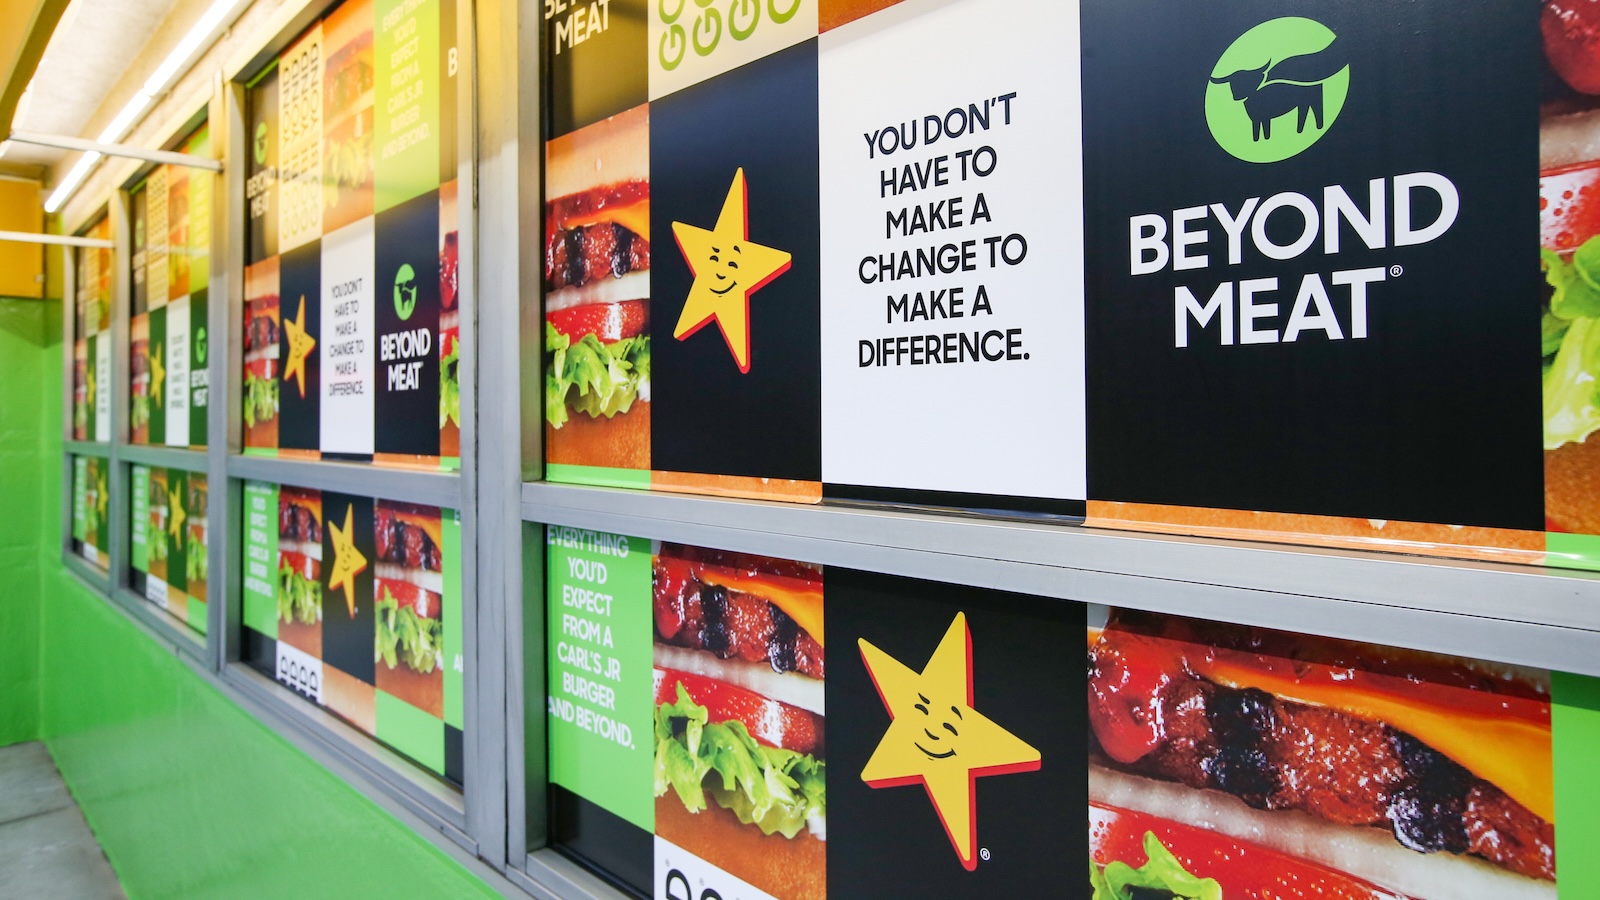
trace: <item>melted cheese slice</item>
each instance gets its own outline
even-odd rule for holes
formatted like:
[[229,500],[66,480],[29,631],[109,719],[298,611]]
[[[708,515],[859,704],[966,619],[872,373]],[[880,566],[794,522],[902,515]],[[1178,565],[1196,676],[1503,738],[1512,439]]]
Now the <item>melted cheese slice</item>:
[[707,566],[698,575],[704,582],[766,599],[790,616],[820,646],[824,646],[823,594],[821,588],[809,582],[778,576],[747,576]]
[[650,204],[647,198],[623,207],[610,207],[582,216],[575,216],[564,219],[561,224],[563,228],[576,228],[611,222],[619,224],[648,241],[650,237]]
[[1189,664],[1207,679],[1232,688],[1254,687],[1293,702],[1333,709],[1367,720],[1381,722],[1414,736],[1504,792],[1547,822],[1554,823],[1552,747],[1548,707],[1533,701],[1507,697],[1505,701],[1520,707],[1543,707],[1544,717],[1508,714],[1494,715],[1441,705],[1392,691],[1363,689],[1351,685],[1318,684],[1220,660],[1202,662],[1192,655]]

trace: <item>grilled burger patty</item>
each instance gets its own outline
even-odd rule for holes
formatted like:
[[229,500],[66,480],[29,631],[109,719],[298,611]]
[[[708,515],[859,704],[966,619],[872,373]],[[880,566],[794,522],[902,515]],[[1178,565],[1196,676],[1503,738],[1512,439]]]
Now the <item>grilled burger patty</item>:
[[[1402,845],[1420,852],[1446,851],[1477,856],[1528,877],[1554,879],[1554,827],[1494,786],[1403,731],[1336,710],[1286,701],[1256,688],[1229,688],[1180,671],[1166,678],[1145,713],[1161,725],[1153,748],[1129,764],[1107,764],[1137,774],[1225,792],[1260,810],[1297,809],[1339,824],[1389,827]],[[1115,633],[1108,631],[1089,659],[1091,718],[1096,718],[1096,697],[1112,697],[1126,681]]]
[[375,532],[376,553],[378,561],[396,564],[409,569],[424,569],[432,571],[442,571],[441,550],[423,528],[406,522],[388,510],[380,508],[376,513]]
[[699,580],[697,568],[686,562],[663,557],[656,559],[653,605],[656,630],[662,642],[684,648],[709,651],[720,658],[769,663],[775,672],[798,672],[819,679],[825,678],[823,648],[797,625],[793,619],[766,599]]
[[591,225],[552,230],[548,233],[545,251],[545,288],[552,291],[571,286],[577,287],[606,276],[619,277],[634,271],[647,270],[650,265],[650,243],[621,225],[612,222]]
[[284,504],[280,511],[279,535],[281,539],[299,542],[320,543],[322,539],[322,527],[309,509],[294,503]]

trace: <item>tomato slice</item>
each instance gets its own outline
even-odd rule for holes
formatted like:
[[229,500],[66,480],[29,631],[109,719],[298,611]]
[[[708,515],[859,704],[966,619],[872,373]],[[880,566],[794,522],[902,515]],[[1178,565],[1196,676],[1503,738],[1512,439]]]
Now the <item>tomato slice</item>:
[[426,619],[436,619],[440,617],[441,600],[439,596],[418,585],[409,582],[387,579],[378,579],[378,596],[382,597],[382,591],[387,590],[401,608],[412,608],[418,617]]
[[1142,843],[1146,833],[1152,833],[1188,872],[1198,878],[1213,878],[1220,884],[1223,897],[1260,897],[1278,900],[1404,900],[1408,898],[1330,868],[1201,828],[1134,811],[1091,803],[1089,810],[1090,853],[1094,863],[1102,867],[1116,860],[1138,869],[1148,860]]
[[677,670],[655,668],[656,704],[677,701],[677,684],[682,684],[694,702],[707,708],[709,723],[734,721],[742,722],[758,742],[803,754],[813,753],[820,741],[820,721],[812,713],[766,697],[744,688]]
[[1541,246],[1565,254],[1573,252],[1587,240],[1600,232],[1600,161],[1592,161],[1543,172],[1540,178]]
[[636,336],[643,332],[649,325],[648,305],[642,299],[612,303],[590,304],[554,311],[547,314],[547,320],[556,330],[575,342],[588,334],[593,334],[605,344]]
[[320,576],[320,561],[299,552],[280,550],[280,564],[285,565],[293,571],[300,574],[308,580],[317,581]]

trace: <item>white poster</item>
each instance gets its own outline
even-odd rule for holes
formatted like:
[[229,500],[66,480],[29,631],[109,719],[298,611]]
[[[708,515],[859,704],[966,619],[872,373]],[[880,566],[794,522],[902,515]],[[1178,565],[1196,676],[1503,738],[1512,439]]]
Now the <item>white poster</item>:
[[190,297],[185,296],[171,302],[168,307],[166,328],[167,376],[165,382],[166,424],[165,437],[167,446],[186,447],[190,444],[190,421],[189,410],[190,388],[190,338],[191,306]]
[[1078,18],[1076,4],[1031,0],[1008,3],[1002,16],[982,0],[910,0],[831,31],[819,38],[821,234],[822,470],[824,482],[845,485],[1073,500],[1086,499],[1085,451],[1083,223]]
[[278,77],[279,103],[278,165],[279,183],[278,211],[280,252],[286,252],[319,237],[322,229],[323,187],[322,183],[323,87],[322,28],[320,23],[280,57]]
[[[816,36],[818,32],[817,0],[735,0],[727,5],[713,4],[706,0],[660,0],[649,5],[648,44],[650,51],[648,97],[653,100]],[[557,43],[562,43],[562,31],[556,30]]]
[[375,347],[375,314],[373,285],[375,264],[374,218],[365,217],[324,237],[321,246],[321,343],[317,350],[321,361],[320,448],[325,453],[372,454],[374,445]]
[[110,332],[104,332],[90,339],[93,349],[96,388],[94,398],[95,432],[92,440],[105,442],[110,440],[111,432],[112,365]]
[[169,196],[168,171],[165,166],[158,166],[150,172],[146,187],[147,207],[146,248],[144,259],[147,271],[147,303],[150,310],[158,309],[167,303],[170,284],[169,261]]

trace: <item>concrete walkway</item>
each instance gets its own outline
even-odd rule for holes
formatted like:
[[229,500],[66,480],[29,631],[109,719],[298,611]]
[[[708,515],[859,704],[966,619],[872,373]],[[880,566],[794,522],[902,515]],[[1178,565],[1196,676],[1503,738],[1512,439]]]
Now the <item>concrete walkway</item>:
[[43,744],[36,742],[0,748],[0,895],[7,897],[92,899],[126,897],[114,873]]

